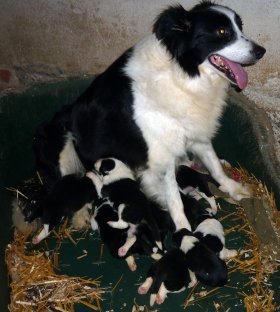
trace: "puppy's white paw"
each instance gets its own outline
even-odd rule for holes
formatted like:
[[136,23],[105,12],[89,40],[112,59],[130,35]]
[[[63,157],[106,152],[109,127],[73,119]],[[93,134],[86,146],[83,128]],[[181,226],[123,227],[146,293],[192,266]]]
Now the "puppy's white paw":
[[143,295],[147,293],[148,292],[148,288],[144,287],[145,286],[140,286],[138,289],[138,294]]
[[32,238],[32,244],[39,244],[41,240],[37,237],[39,236],[36,236]]
[[120,247],[118,250],[118,254],[121,258],[122,257],[126,255],[128,250],[124,247]]
[[233,249],[228,249],[224,247],[219,254],[220,259],[224,260],[236,257],[238,253],[238,251]]
[[223,192],[227,193],[235,200],[239,201],[244,198],[250,198],[252,195],[252,193],[248,185],[242,185],[242,184],[230,179],[228,179],[224,184],[219,187],[219,189]]

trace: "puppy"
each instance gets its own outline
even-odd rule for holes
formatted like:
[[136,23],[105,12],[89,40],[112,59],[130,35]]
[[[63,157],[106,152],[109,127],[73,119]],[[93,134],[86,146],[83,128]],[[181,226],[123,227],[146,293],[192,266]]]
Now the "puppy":
[[84,207],[91,209],[92,202],[99,198],[102,185],[102,183],[99,177],[91,172],[86,175],[88,176],[79,177],[73,174],[63,176],[54,186],[50,192],[43,201],[38,204],[39,205],[38,209],[40,212],[40,216],[43,228],[39,234],[33,237],[32,242],[33,244],[37,244],[49,235],[50,231],[60,222],[63,217],[68,216],[72,218],[73,214]]
[[[127,165],[117,159],[111,158],[107,158],[98,160],[95,165],[95,169],[102,175],[103,179],[102,196],[107,198],[114,203],[114,207],[117,207],[118,215],[118,221],[113,221],[111,220],[107,223],[112,227],[120,229],[124,229],[129,227],[129,234],[132,238],[136,230],[137,226],[144,222],[145,222],[152,232],[156,245],[162,250],[162,244],[158,227],[156,222],[151,212],[150,202],[140,189],[138,184],[135,180],[132,172]],[[123,248],[123,257],[127,251]]]
[[222,224],[206,209],[201,206],[194,198],[189,197],[182,194],[182,198],[184,205],[184,210],[186,215],[188,219],[191,223],[194,236],[198,238],[200,242],[212,250],[218,255],[220,259],[226,259],[237,256],[237,251],[225,248],[225,238]]
[[173,234],[173,241],[177,247],[178,247],[184,252],[185,256],[185,262],[188,269],[194,273],[197,280],[206,285],[215,287],[224,285],[227,283],[228,275],[227,267],[224,261],[219,258],[216,253],[200,242],[199,239],[194,236],[194,234],[186,229],[183,229]]
[[187,166],[180,165],[177,170],[176,179],[182,193],[187,194],[194,196],[198,195],[207,200],[211,207],[210,211],[213,215],[217,213],[217,206],[216,201],[214,196],[211,192],[209,188],[208,183],[210,182],[219,187],[219,185],[211,176],[207,174],[201,173]]
[[[91,225],[93,230],[99,230],[100,236],[105,245],[109,250],[111,255],[115,258],[120,259],[125,259],[131,271],[135,271],[137,267],[134,258],[134,254],[139,254],[146,255],[150,256],[155,259],[158,259],[162,256],[153,252],[153,248],[144,240],[143,235],[145,233],[145,229],[139,226],[133,237],[130,236],[127,229],[119,229],[112,227],[108,225],[108,221],[118,220],[118,215],[114,208],[112,203],[108,200],[104,200],[99,206],[94,207],[94,212],[91,218]],[[124,248],[126,250],[125,255],[123,252]]]
[[187,287],[192,287],[196,282],[196,280],[193,281],[194,276],[188,269],[186,262],[185,253],[178,248],[172,248],[166,252],[162,258],[151,266],[147,274],[147,278],[138,289],[138,294],[146,294],[150,290],[151,293],[150,298],[150,305],[153,306],[155,300],[157,304],[162,304],[164,301],[168,292],[179,292],[183,291]]

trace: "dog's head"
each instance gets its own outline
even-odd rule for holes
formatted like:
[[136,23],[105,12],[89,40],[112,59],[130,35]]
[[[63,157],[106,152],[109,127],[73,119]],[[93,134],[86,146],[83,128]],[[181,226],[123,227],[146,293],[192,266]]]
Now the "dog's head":
[[190,270],[194,272],[196,276],[199,281],[206,285],[218,287],[216,286],[222,286],[226,284],[228,279],[228,272],[227,268],[226,263],[222,260],[211,250],[206,246],[200,242],[196,242],[192,248],[186,253],[186,263]]
[[102,175],[103,179],[103,184],[106,185],[118,180],[127,178],[132,179],[134,179],[133,174],[130,168],[125,164],[121,161],[115,158],[103,158],[105,159],[100,159],[96,162],[94,166],[98,173]]
[[240,16],[236,14],[233,10],[223,6],[214,4],[209,1],[203,1],[188,12],[180,5],[170,7],[161,13],[155,22],[153,30],[157,38],[165,46],[172,56],[189,76],[194,77],[200,74],[199,69],[199,65],[205,62],[220,75],[232,83],[240,89],[245,89],[248,80],[247,73],[242,67],[254,64],[263,57],[266,50],[246,37],[242,31],[242,22]]

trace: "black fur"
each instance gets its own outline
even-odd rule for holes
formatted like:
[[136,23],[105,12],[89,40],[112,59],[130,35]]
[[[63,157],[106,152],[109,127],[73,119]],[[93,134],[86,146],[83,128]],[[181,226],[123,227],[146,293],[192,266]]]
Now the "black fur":
[[157,294],[162,282],[164,285],[168,291],[173,292],[181,290],[183,287],[187,287],[191,280],[186,262],[185,255],[180,249],[176,248],[172,248],[166,252],[162,258],[151,266],[147,274],[147,277],[152,277],[153,281],[152,285],[150,289],[151,294]]
[[140,189],[138,183],[134,180],[126,178],[116,181],[102,187],[102,197],[107,198],[114,203],[114,207],[117,208],[121,204],[125,204],[125,207],[122,213],[122,220],[129,223],[133,224],[138,225],[143,222],[147,223],[147,225],[150,229],[153,235],[154,240],[160,242],[161,238],[157,224],[152,214],[151,209],[151,203]]
[[97,211],[96,215],[94,217],[97,223],[99,228],[100,236],[105,245],[109,250],[111,255],[115,258],[122,259],[126,258],[131,255],[138,254],[151,256],[153,253],[152,246],[146,241],[145,237],[148,230],[145,226],[141,226],[137,228],[136,240],[125,256],[119,256],[118,251],[119,248],[124,245],[127,239],[127,229],[124,230],[120,229],[115,229],[108,225],[108,221],[118,221],[118,216],[115,210],[111,204],[104,202],[100,208],[96,207]]
[[208,174],[201,173],[187,166],[182,165],[177,168],[176,179],[179,186],[182,190],[188,186],[192,186],[193,188],[197,188],[202,192],[208,197],[212,197],[213,195],[209,188],[208,184],[209,182],[214,184],[215,186],[219,187],[219,184]]
[[198,225],[205,220],[210,219],[216,219],[213,215],[208,213],[205,208],[200,205],[195,199],[184,195],[185,194],[181,194],[181,196],[184,206],[184,211],[188,219],[189,220],[193,231],[193,235],[199,239],[199,241],[213,251],[218,255],[221,250],[222,250],[224,246],[220,239],[215,235],[208,234],[204,236],[202,232],[194,232],[195,231]]
[[87,177],[79,177],[75,175],[66,175],[61,178],[53,187],[50,192],[45,199],[38,203],[38,211],[41,211],[38,214],[43,224],[49,224],[49,232],[61,221],[62,217],[68,216],[70,217],[76,212],[81,209],[84,205],[89,204],[98,199],[98,195],[95,187],[91,179]]
[[[187,251],[185,255],[187,267],[193,272],[195,273],[197,280],[206,285],[211,286],[224,286],[227,282],[228,276],[228,272],[227,268],[226,263],[217,256],[215,252],[210,249],[204,244],[197,240],[193,245],[193,247]],[[181,248],[182,240],[185,236],[196,236],[186,229],[182,229],[173,234],[173,241],[177,247]]]
[[[212,3],[207,1],[195,6],[192,10],[187,11],[180,5],[170,7],[161,13],[154,25],[154,32],[159,40],[166,46],[172,57],[176,59],[183,69],[192,77],[199,75],[199,71],[198,67],[207,57],[211,52],[215,52],[222,48],[228,43],[236,38],[233,30],[233,26],[228,17],[216,11],[208,10]],[[218,35],[217,30],[221,26],[228,28],[228,34],[223,39]]]

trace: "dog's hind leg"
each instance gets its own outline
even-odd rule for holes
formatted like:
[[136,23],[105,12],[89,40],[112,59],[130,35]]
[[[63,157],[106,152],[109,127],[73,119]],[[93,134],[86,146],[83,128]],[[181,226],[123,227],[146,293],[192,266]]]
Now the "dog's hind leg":
[[142,295],[147,293],[149,290],[153,282],[153,278],[151,277],[147,277],[145,281],[141,285],[138,289],[138,294]]
[[128,251],[136,241],[136,239],[137,239],[135,235],[134,236],[128,237],[124,245],[121,246],[118,250],[118,254],[121,258],[122,257],[126,255]]
[[125,259],[128,265],[130,270],[132,271],[136,271],[137,267],[136,263],[135,262],[134,256],[132,255],[129,256]]
[[45,224],[44,223],[43,228],[40,233],[36,236],[33,237],[32,242],[33,244],[37,244],[41,242],[44,239],[50,234],[49,229],[49,224]]
[[156,303],[160,305],[161,304],[163,303],[166,297],[168,292],[169,292],[166,288],[163,282],[160,287],[159,291],[156,298]]

